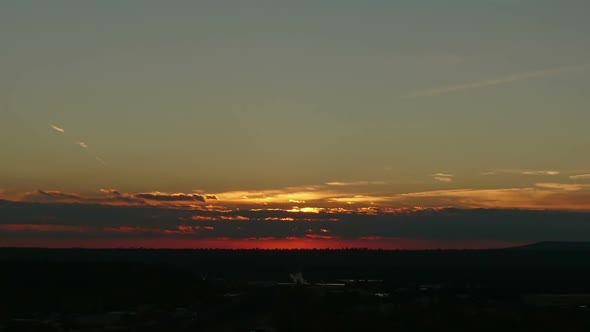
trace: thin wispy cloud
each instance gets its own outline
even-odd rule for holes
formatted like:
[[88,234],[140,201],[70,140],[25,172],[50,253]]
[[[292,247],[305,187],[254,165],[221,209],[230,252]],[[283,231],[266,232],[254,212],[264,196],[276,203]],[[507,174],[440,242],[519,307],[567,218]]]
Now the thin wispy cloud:
[[451,177],[455,176],[453,174],[441,173],[436,173],[431,175],[434,176],[447,177]]
[[434,177],[435,180],[441,182],[449,183],[453,181],[453,179],[452,178],[444,177]]
[[518,81],[522,81],[537,78],[550,76],[575,71],[586,70],[590,68],[590,64],[582,64],[580,65],[576,65],[553,68],[541,70],[519,73],[514,74],[497,78],[463,84],[445,86],[419,91],[413,93],[408,96],[409,98],[424,97],[429,97],[468,90],[510,83]]
[[[58,133],[62,133],[61,134],[65,133],[65,129],[62,128],[56,125],[50,124],[51,129]],[[89,147],[87,143],[82,141],[76,141],[74,143],[83,149],[88,149]],[[108,166],[106,162],[101,158],[97,156],[96,155],[95,160],[103,166],[105,167]]]
[[541,188],[554,189],[562,190],[567,191],[578,191],[590,188],[590,184],[575,184],[555,183],[537,183],[536,186]]
[[559,171],[549,170],[543,170],[539,171],[523,171],[519,174],[526,175],[540,175],[544,176],[545,175],[550,176],[559,175],[560,173]]
[[581,175],[577,175],[569,176],[570,179],[579,180],[590,180],[590,174],[579,174]]
[[441,182],[449,183],[453,181],[454,174],[441,173],[437,173],[429,175],[435,180]]
[[332,182],[326,182],[325,184],[329,186],[352,186],[371,185],[384,185],[387,183],[384,181],[356,181],[344,182],[334,181]]
[[589,205],[590,192],[583,187],[568,187],[561,184],[538,184],[534,187],[490,189],[461,189],[430,191],[402,194],[399,197],[405,198],[415,206],[446,206],[474,208],[512,208],[531,209],[554,210],[567,210],[590,211],[590,203]]
[[96,155],[95,160],[98,161],[102,166],[106,166],[105,167],[109,165],[101,158],[97,156]]
[[65,133],[65,130],[62,128],[58,126],[51,124],[50,125],[51,129],[52,129],[56,132],[61,133]]
[[481,173],[483,175],[495,175],[500,173],[509,174],[514,174],[532,176],[554,176],[559,175],[562,173],[560,171],[548,169],[549,170],[539,170],[507,169],[500,169],[498,170]]

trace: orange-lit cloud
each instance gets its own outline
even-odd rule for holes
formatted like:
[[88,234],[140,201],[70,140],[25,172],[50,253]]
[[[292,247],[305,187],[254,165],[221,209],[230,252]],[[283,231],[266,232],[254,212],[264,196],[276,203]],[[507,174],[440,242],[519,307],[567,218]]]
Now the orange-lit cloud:
[[556,170],[552,170],[550,169],[546,170],[514,169],[500,169],[492,171],[480,173],[483,175],[495,175],[504,173],[507,174],[513,174],[533,176],[556,176],[561,174],[561,172]]
[[193,215],[192,217],[191,215],[191,220],[196,221],[214,221],[218,220],[216,218],[211,216]]
[[560,173],[559,171],[551,170],[543,170],[541,171],[522,171],[521,174],[526,175],[550,175],[548,176],[555,175],[559,175]]
[[449,183],[453,181],[453,179],[454,175],[445,173],[436,173],[431,175],[434,180],[441,182]]
[[11,232],[41,232],[45,233],[50,232],[83,232],[88,231],[88,227],[80,226],[67,225],[47,224],[0,224],[0,231]]
[[322,212],[324,209],[316,207],[299,207],[295,206],[290,209],[286,210],[287,212],[302,213],[317,213],[315,214]]
[[[471,188],[399,193],[377,192],[371,193],[330,190],[319,186],[313,187],[289,187],[282,189],[251,191],[233,191],[208,194],[193,192],[185,193],[181,192],[173,193],[158,192],[126,193],[113,189],[101,189],[97,192],[88,194],[71,193],[55,190],[40,190],[24,193],[4,193],[1,198],[20,201],[33,201],[42,202],[59,201],[67,203],[84,203],[118,205],[142,205],[191,210],[217,212],[231,212],[241,208],[253,211],[282,211],[292,213],[358,213],[371,214],[370,207],[379,207],[381,212],[385,209],[395,209],[421,206],[433,208],[442,207],[471,208],[519,208],[581,210],[585,211],[590,209],[590,203],[586,200],[590,194],[590,186],[584,183],[533,182],[529,186],[517,188],[469,189]],[[430,176],[437,177],[450,178],[451,174],[437,173]],[[534,171],[539,174],[548,174],[546,171]],[[215,205],[207,203],[214,201]]]
[[332,238],[334,237],[325,235],[311,234],[306,234],[305,237],[311,239],[318,239],[327,240],[334,239]]
[[339,197],[335,197],[328,199],[329,202],[336,203],[343,203],[348,205],[353,204],[365,204],[370,205],[375,204],[381,202],[391,202],[394,196],[388,195],[376,196],[378,195],[353,195],[355,196],[340,195]]
[[484,189],[478,190],[466,189],[431,191],[403,194],[399,196],[413,202],[418,201],[432,206],[439,205],[475,208],[512,208],[535,209],[579,210],[586,211],[590,210],[590,192],[579,190],[564,190],[564,185],[557,186],[553,185],[552,188],[521,188],[497,189]]
[[233,221],[250,221],[250,218],[244,216],[238,215],[234,215],[236,216],[220,216],[220,220]]
[[319,187],[289,187],[281,189],[276,189],[252,191],[232,191],[219,193],[215,193],[216,197],[221,201],[237,204],[284,204],[298,202],[306,202],[322,200],[330,197],[339,195],[338,191],[326,190],[318,186]]
[[65,130],[62,128],[58,126],[51,124],[50,125],[51,129],[52,129],[56,132],[61,133],[65,133]]
[[262,220],[269,221],[285,221],[290,222],[295,221],[295,219],[291,217],[267,217]]
[[536,186],[538,187],[552,189],[558,189],[568,191],[580,191],[586,189],[590,189],[590,184],[578,184],[556,183],[537,183]]
[[341,182],[335,181],[333,182],[326,182],[325,184],[329,186],[354,186],[373,185],[384,185],[388,183],[384,181],[361,181]]

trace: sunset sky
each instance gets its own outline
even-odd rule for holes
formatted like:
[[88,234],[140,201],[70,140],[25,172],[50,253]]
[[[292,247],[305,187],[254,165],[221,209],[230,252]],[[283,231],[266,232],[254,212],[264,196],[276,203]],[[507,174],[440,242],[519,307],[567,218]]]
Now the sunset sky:
[[590,24],[588,0],[312,1],[48,1],[8,0],[0,1],[0,246],[232,248],[477,248],[500,247],[547,240],[590,241]]

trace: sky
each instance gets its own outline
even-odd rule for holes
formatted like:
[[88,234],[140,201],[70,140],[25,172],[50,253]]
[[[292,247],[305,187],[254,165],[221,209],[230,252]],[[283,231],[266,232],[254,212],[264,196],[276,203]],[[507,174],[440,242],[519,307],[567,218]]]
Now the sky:
[[590,241],[590,236],[590,179],[590,109],[590,39],[589,2],[585,0],[544,0],[296,1],[56,1],[7,0],[0,3],[0,246],[107,247],[333,248],[362,247],[394,249],[500,247],[538,241]]

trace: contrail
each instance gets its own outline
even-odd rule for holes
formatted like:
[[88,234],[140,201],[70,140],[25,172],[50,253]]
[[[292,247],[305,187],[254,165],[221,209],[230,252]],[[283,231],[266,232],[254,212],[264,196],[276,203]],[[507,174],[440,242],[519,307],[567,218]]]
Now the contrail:
[[446,86],[425,90],[415,92],[409,95],[408,98],[424,97],[428,97],[451,93],[471,89],[481,88],[489,86],[504,84],[513,82],[554,75],[577,70],[582,71],[590,68],[590,64],[583,64],[579,65],[575,65],[542,70],[520,73],[515,74],[498,78],[464,84]]
[[[62,128],[58,126],[51,124],[50,123],[50,127],[55,131],[59,133],[65,133],[65,130]],[[76,144],[82,148],[84,149],[88,149],[89,148],[88,144],[82,141],[76,141],[75,144]],[[103,159],[97,156],[95,158],[102,166],[107,167],[108,165]]]
[[55,131],[61,133],[65,133],[65,130],[64,129],[52,124],[50,124],[50,127]]

